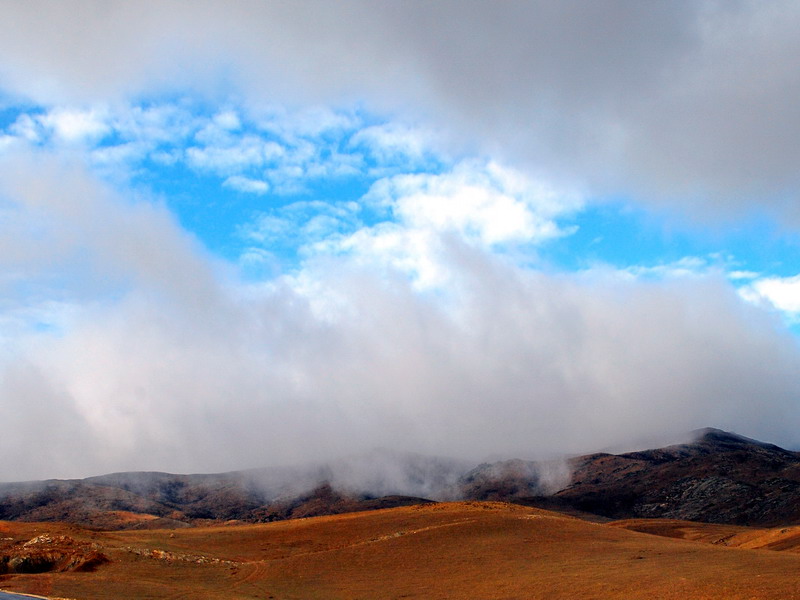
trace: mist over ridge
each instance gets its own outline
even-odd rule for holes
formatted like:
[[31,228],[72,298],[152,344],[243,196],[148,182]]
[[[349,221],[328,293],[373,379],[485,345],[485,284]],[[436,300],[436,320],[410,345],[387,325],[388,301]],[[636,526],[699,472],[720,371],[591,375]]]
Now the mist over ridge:
[[153,529],[265,522],[457,501],[500,502],[543,508],[601,523],[610,519],[660,518],[745,525],[789,525],[799,522],[800,453],[712,427],[692,432],[687,442],[619,454],[604,452],[539,461],[512,459],[472,464],[464,461],[380,450],[316,464],[255,469],[223,473],[184,475],[156,472],[124,472],[72,480],[50,480],[0,484],[0,519],[11,521],[63,521],[97,529]]
[[619,0],[592,7],[579,2],[339,2],[145,2],[135,5],[30,1],[0,8],[9,30],[0,39],[0,405],[2,416],[0,482],[76,478],[123,472],[215,473],[323,464],[340,457],[363,457],[331,474],[385,494],[435,495],[431,481],[399,468],[387,457],[411,452],[466,463],[550,460],[604,450],[653,448],[707,425],[795,449],[800,443],[800,239],[797,228],[798,46],[799,9],[790,2],[676,2],[655,6]]

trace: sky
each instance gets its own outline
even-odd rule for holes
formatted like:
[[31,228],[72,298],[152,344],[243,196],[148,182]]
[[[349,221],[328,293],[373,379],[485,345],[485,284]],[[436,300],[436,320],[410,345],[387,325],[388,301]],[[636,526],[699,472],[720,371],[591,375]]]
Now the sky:
[[0,407],[3,417],[1,481],[82,476],[125,470],[208,472],[315,461],[382,448],[477,460],[513,456],[532,458],[638,445],[711,426],[800,449],[800,144],[800,5],[786,1],[559,2],[383,1],[3,1],[0,46]]

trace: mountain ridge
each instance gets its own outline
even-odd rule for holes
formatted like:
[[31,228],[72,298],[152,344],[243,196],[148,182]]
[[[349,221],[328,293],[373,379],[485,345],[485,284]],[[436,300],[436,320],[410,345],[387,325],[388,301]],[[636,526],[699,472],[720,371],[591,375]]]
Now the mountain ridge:
[[800,522],[800,454],[777,446],[714,428],[707,428],[696,432],[700,435],[693,442],[616,455],[589,455],[572,460],[572,483],[554,494],[558,501],[577,509],[611,518],[667,518],[747,525],[769,525]]
[[667,518],[734,524],[765,525],[800,523],[800,453],[716,428],[694,430],[692,442],[618,454],[599,452],[560,461],[529,461],[516,459],[471,465],[464,461],[434,458],[412,453],[378,452],[303,469],[269,468],[224,473],[184,475],[156,471],[111,473],[82,479],[0,483],[0,520],[63,521],[99,528],[181,527],[227,521],[261,522],[459,499],[503,501],[542,507],[598,519]]

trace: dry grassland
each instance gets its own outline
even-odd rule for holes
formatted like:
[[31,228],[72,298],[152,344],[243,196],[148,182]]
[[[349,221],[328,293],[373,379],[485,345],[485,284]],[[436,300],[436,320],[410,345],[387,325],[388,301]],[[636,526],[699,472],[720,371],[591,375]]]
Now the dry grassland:
[[0,537],[22,541],[38,535],[64,535],[99,546],[111,562],[90,573],[11,574],[0,577],[0,589],[76,599],[280,599],[284,600],[479,599],[697,599],[800,599],[799,528],[761,530],[670,521],[630,521],[607,524],[592,523],[541,510],[505,504],[468,502],[402,508],[256,525],[232,525],[210,528],[114,532],[92,532],[65,525],[0,523]]

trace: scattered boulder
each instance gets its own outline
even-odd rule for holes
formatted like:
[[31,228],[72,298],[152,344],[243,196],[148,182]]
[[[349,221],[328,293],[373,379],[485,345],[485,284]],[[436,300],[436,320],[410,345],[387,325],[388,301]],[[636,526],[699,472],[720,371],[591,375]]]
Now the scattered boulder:
[[102,553],[99,546],[84,542],[80,542],[68,536],[53,536],[45,534],[35,537],[24,543],[17,542],[6,548],[0,554],[0,574],[16,573],[25,574],[52,572],[90,572],[109,562],[108,557]]

